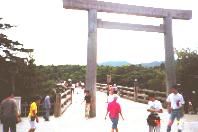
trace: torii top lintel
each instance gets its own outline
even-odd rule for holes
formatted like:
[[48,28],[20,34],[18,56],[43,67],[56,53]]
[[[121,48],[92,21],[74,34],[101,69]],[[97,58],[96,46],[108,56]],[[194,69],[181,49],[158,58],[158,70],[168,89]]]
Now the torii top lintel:
[[125,14],[132,15],[145,16],[150,17],[163,18],[167,16],[171,16],[174,19],[181,19],[188,20],[192,18],[192,11],[190,10],[180,10],[166,9],[149,7],[139,6],[123,4],[114,3],[101,1],[85,0],[63,0],[63,7],[67,9],[71,9],[86,10],[95,9],[99,12],[105,12],[112,13]]

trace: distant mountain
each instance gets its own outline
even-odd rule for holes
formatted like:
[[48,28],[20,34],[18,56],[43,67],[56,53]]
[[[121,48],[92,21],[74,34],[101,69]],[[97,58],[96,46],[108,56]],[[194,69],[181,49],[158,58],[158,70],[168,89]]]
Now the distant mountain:
[[143,63],[139,64],[142,65],[144,67],[152,67],[159,66],[163,63],[165,62],[163,61],[154,61],[150,63]]
[[116,67],[117,66],[130,65],[130,63],[126,61],[109,61],[101,63],[100,63],[97,65],[102,66],[102,65],[105,66],[112,66]]
[[[103,66],[101,65],[106,66],[115,66],[113,67],[126,65],[130,65],[132,64],[126,61],[106,61],[108,62],[103,62],[98,64],[99,66]],[[147,68],[150,67],[160,66],[163,62],[164,64],[164,61],[154,61],[150,63],[146,63],[136,64],[138,65],[142,65],[142,66]]]

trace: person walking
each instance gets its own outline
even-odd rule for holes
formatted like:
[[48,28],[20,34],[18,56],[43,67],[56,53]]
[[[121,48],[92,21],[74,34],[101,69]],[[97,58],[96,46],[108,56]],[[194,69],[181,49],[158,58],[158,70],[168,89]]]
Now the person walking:
[[89,92],[89,90],[85,90],[85,96],[83,102],[81,104],[85,101],[86,102],[85,105],[85,118],[88,119],[90,118],[90,114],[91,100],[91,96]]
[[112,85],[109,85],[107,97],[107,103],[109,103],[113,101],[114,99],[113,100],[114,96],[113,89],[112,90]]
[[[34,97],[34,99],[30,106],[29,115],[28,115],[30,126],[30,128],[28,132],[34,132],[36,128],[36,123],[37,122],[38,124],[39,120],[37,115],[38,109],[38,107],[40,103],[41,99],[38,95],[37,97]],[[35,119],[36,121],[35,123]]]
[[118,132],[118,127],[117,127],[119,119],[119,113],[123,120],[124,120],[121,110],[121,108],[120,104],[116,102],[116,101],[118,97],[119,96],[114,95],[114,98],[112,102],[108,103],[107,111],[105,117],[105,121],[107,116],[109,113],[109,118],[111,119],[112,123],[112,127],[111,132],[114,132],[114,130],[117,132]]
[[68,88],[70,88],[72,93],[74,94],[74,88],[72,84],[72,80],[70,79],[68,79]]
[[162,113],[163,111],[162,105],[160,101],[158,100],[156,100],[155,95],[156,94],[153,93],[149,94],[148,108],[147,111],[150,112],[150,113],[147,119],[147,122],[149,126],[149,132],[154,132],[155,129],[155,132],[160,132],[160,115],[159,117],[158,113]]
[[47,96],[44,98],[44,112],[45,110],[44,117],[45,121],[49,121],[50,112],[51,108],[50,96],[49,95],[45,95]]
[[[167,132],[170,132],[171,131],[171,127],[174,122],[175,118],[176,118],[179,123],[181,117],[183,117],[183,107],[184,103],[185,103],[182,95],[178,92],[178,88],[177,85],[175,85],[171,87],[171,92],[168,96],[166,100],[167,104],[167,108],[169,113],[170,113],[170,116],[167,128]],[[183,131],[179,128],[178,131],[179,132]],[[178,123],[177,125],[179,125]]]
[[16,100],[14,98],[14,93],[12,92],[8,92],[8,97],[3,100],[0,105],[0,113],[1,121],[3,125],[3,132],[9,132],[9,128],[11,132],[16,132],[16,123],[20,120],[17,108]]

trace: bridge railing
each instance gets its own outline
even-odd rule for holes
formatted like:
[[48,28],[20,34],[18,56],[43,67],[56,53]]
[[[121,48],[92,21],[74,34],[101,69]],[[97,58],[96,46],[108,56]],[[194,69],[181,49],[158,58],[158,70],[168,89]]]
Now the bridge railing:
[[[160,100],[165,107],[166,93],[167,92],[163,92],[151,90],[145,89],[141,89],[137,87],[136,86],[136,91],[134,87],[118,86],[117,85],[118,91],[119,96],[130,100],[136,101],[142,103],[148,103],[148,95],[151,93],[155,93],[156,99]],[[98,91],[107,92],[107,84],[103,84],[97,83],[96,87]]]
[[71,88],[66,88],[64,92],[62,93],[56,93],[56,98],[54,106],[54,116],[57,117],[58,117],[65,112],[65,111],[72,103],[72,93]]

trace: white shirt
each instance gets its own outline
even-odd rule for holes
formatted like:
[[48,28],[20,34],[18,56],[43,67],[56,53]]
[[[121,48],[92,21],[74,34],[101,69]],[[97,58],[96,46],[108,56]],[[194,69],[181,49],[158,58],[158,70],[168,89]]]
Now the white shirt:
[[171,108],[174,109],[179,109],[181,107],[183,107],[181,106],[185,103],[182,95],[178,93],[176,94],[172,93],[170,94],[169,94],[166,100],[166,101],[171,103]]
[[148,104],[148,109],[153,109],[158,110],[163,109],[162,106],[161,102],[157,100],[153,101],[149,101]]

